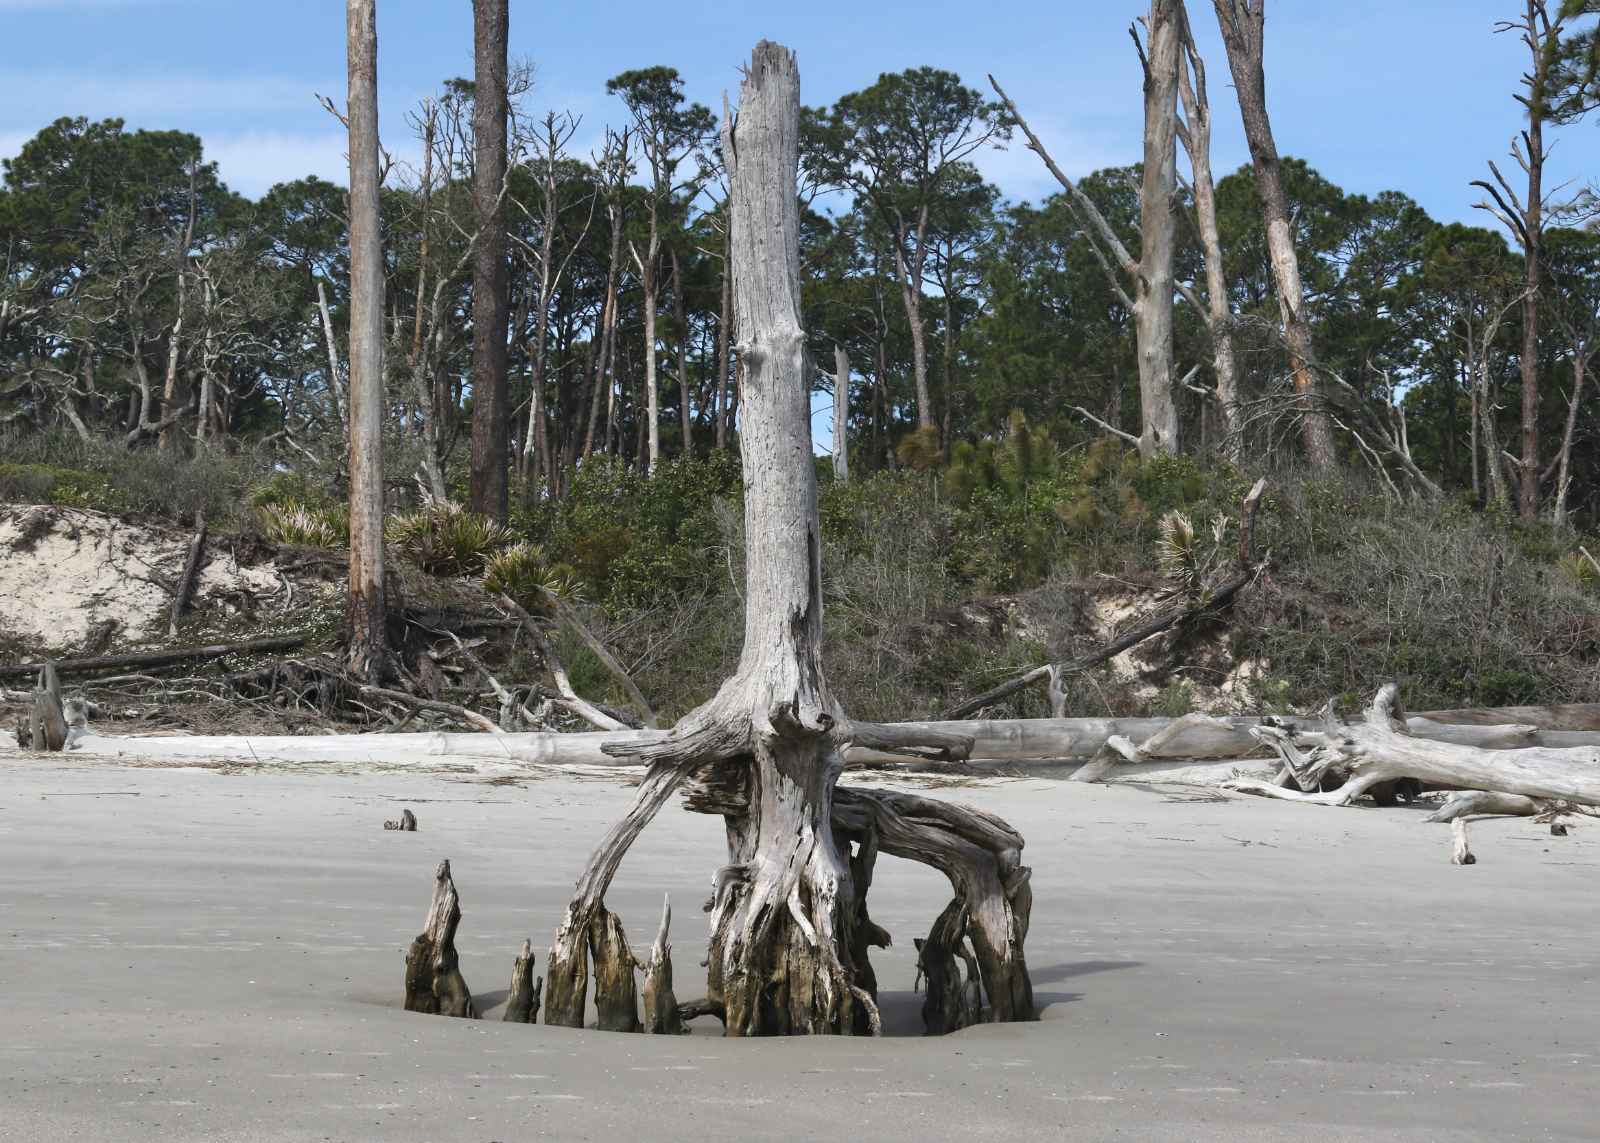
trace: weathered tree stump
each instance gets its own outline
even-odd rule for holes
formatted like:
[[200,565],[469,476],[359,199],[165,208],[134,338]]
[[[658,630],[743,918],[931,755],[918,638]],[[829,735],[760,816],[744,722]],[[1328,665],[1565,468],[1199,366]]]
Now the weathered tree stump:
[[670,900],[664,899],[660,925],[648,959],[642,967],[645,975],[643,991],[645,1032],[652,1034],[677,1034],[685,1031],[673,987],[673,971],[669,938],[671,919]]
[[535,957],[530,940],[525,940],[521,952],[514,963],[507,1003],[503,1018],[504,1022],[536,1023],[540,1004],[540,988],[543,980],[534,977]]
[[433,894],[424,930],[413,941],[406,959],[405,986],[405,1010],[421,1013],[470,1018],[479,1016],[469,989],[459,969],[454,937],[461,918],[458,895],[452,879],[449,860],[443,860],[436,870]]
[[398,820],[384,822],[384,829],[406,832],[415,832],[417,828],[417,820],[413,812],[404,808],[402,814]]
[[589,948],[593,968],[595,1001],[599,1030],[632,1033],[641,1031],[636,984],[634,974],[637,963],[626,938],[620,918],[601,905],[592,917],[589,928]]
[[67,740],[68,728],[62,700],[59,679],[54,664],[46,662],[40,669],[37,685],[33,692],[30,731],[30,745],[32,750],[40,752],[58,752],[64,750]]
[[[627,849],[675,789],[694,779],[693,810],[714,804],[724,819],[729,859],[716,875],[710,914],[707,996],[694,1010],[721,1014],[726,1035],[847,1034],[882,1030],[864,950],[888,936],[867,920],[859,874],[869,873],[874,847],[934,865],[947,874],[969,914],[968,926],[994,1021],[1033,1018],[1032,995],[1022,952],[1031,900],[1016,831],[988,814],[920,799],[837,788],[846,749],[854,744],[918,757],[967,758],[972,738],[915,725],[892,727],[851,721],[833,697],[822,670],[821,538],[810,436],[809,379],[800,306],[798,189],[800,97],[797,66],[788,49],[762,41],[744,74],[738,117],[724,116],[722,153],[730,180],[730,258],[743,385],[741,424],[746,550],[745,632],[741,662],[712,699],[683,718],[663,740],[606,743],[605,754],[642,761],[649,767],[631,810],[604,838],[580,877],[547,958],[546,1023],[579,1025],[591,953],[603,1026],[622,1026],[635,1017],[631,955],[603,899]],[[869,846],[865,863],[851,844]]]

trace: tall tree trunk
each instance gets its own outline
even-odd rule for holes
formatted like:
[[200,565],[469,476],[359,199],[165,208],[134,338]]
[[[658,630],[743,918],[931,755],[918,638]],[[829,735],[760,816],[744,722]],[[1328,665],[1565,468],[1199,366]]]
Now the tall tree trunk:
[[1330,422],[1319,401],[1319,386],[1312,370],[1313,353],[1310,330],[1304,315],[1304,295],[1280,162],[1266,106],[1264,63],[1264,0],[1214,0],[1240,108],[1262,206],[1269,258],[1272,265],[1295,390],[1305,406],[1302,419],[1304,443],[1309,461],[1316,468],[1330,468],[1336,461]]
[[202,448],[208,445],[215,397],[215,369],[220,355],[216,327],[216,292],[214,283],[208,273],[203,280],[204,339],[202,357],[201,380],[196,429],[196,440]]
[[648,454],[644,467],[646,472],[654,472],[660,460],[659,417],[659,389],[657,373],[656,318],[656,272],[659,253],[658,207],[656,199],[652,197],[650,208],[648,250],[645,259],[636,259],[639,267],[643,294],[645,416]]
[[350,627],[349,668],[355,676],[378,684],[388,672],[383,542],[384,268],[380,228],[376,0],[347,0],[348,102],[350,181],[350,369],[348,622]]
[[473,510],[503,521],[508,511],[508,409],[507,379],[508,274],[503,190],[506,178],[508,97],[507,77],[508,0],[473,0],[475,76],[473,116],[474,144],[474,196],[477,225],[473,257],[472,324],[473,427],[469,501]]
[[894,269],[901,292],[912,343],[914,376],[919,432],[937,433],[928,380],[926,338],[921,316],[923,251],[929,210],[924,206],[915,231],[917,248],[908,256],[906,250],[908,234],[904,222],[896,222]]
[[596,366],[595,385],[589,431],[585,441],[583,453],[585,459],[593,453],[596,422],[604,395],[607,416],[605,430],[601,435],[603,451],[609,451],[614,391],[615,332],[618,300],[618,280],[622,221],[620,207],[612,204],[608,209],[611,231],[605,292],[600,329],[601,344]]
[[1190,160],[1195,213],[1205,264],[1207,287],[1207,326],[1212,345],[1217,402],[1222,414],[1224,456],[1237,463],[1243,457],[1243,426],[1238,394],[1237,366],[1233,332],[1233,314],[1224,265],[1217,214],[1214,177],[1211,164],[1212,121],[1204,62],[1193,40],[1187,13],[1181,2],[1179,8],[1187,66],[1179,66],[1179,92],[1184,108],[1184,124],[1180,135]]
[[1525,132],[1527,191],[1522,218],[1525,280],[1525,292],[1522,303],[1521,391],[1521,446],[1519,496],[1519,512],[1524,521],[1537,519],[1540,493],[1539,422],[1540,407],[1539,337],[1543,210],[1543,170],[1545,162],[1544,128],[1549,61],[1537,22],[1546,7],[1542,0],[1527,0],[1527,19],[1533,58],[1529,98],[1525,101],[1529,123]]
[[850,362],[846,351],[842,345],[836,342],[835,347],[833,444],[833,469],[835,480],[841,483],[847,482],[849,477],[848,449],[849,445],[848,432],[850,382]]
[[1179,452],[1179,429],[1173,385],[1173,337],[1176,168],[1177,96],[1182,17],[1178,0],[1152,0],[1147,20],[1149,43],[1144,82],[1144,153],[1140,199],[1141,223],[1141,256],[1136,280],[1136,318],[1141,406],[1140,452],[1146,457]]
[[687,356],[688,330],[679,251],[674,247],[671,252],[674,301],[674,314],[677,338],[676,347],[676,361],[680,402],[680,419],[682,439],[682,455],[688,457],[693,455],[693,429],[690,394],[690,382]]

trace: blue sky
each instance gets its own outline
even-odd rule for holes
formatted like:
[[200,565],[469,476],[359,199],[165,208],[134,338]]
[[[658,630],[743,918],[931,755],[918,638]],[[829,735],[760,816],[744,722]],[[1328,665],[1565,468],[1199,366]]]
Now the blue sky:
[[[604,93],[605,78],[627,68],[663,63],[681,69],[692,97],[717,107],[756,38],[773,38],[798,50],[805,101],[824,104],[886,72],[926,63],[955,70],[976,86],[990,70],[1001,79],[1069,175],[1136,158],[1140,126],[1137,66],[1125,28],[1145,6],[1137,0],[1030,0],[977,6],[945,0],[810,1],[789,5],[724,2],[543,4],[512,0],[512,53],[535,62],[539,79],[530,106],[568,108],[586,119],[577,141],[586,149],[621,111]],[[313,101],[316,91],[344,98],[343,13],[338,0],[0,0],[0,41],[8,46],[0,83],[0,155],[8,155],[57,115],[122,116],[133,126],[189,129],[201,135],[231,186],[255,196],[272,183],[310,172],[342,180],[343,142],[338,125]],[[1520,44],[1491,30],[1514,0],[1271,0],[1268,11],[1269,100],[1281,151],[1301,156],[1346,189],[1369,193],[1391,188],[1406,190],[1438,218],[1487,222],[1468,183],[1504,152],[1520,120],[1510,92],[1526,62]],[[381,112],[386,145],[405,155],[404,112],[444,78],[471,72],[470,0],[379,0]],[[1216,167],[1225,172],[1247,159],[1210,3],[1189,0],[1209,66],[1217,122]],[[982,160],[987,173],[1013,198],[1037,198],[1055,186],[1031,153],[1016,146]],[[1556,178],[1593,179],[1600,171],[1600,139],[1592,122],[1562,131],[1553,165]]]

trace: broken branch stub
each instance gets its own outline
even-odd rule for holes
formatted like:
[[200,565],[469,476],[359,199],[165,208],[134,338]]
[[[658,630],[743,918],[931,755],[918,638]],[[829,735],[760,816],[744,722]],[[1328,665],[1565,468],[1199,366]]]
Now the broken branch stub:
[[467,985],[459,970],[454,938],[461,916],[458,895],[452,879],[449,860],[443,860],[436,870],[433,894],[424,930],[413,941],[406,959],[405,988],[405,1010],[421,1013],[470,1018],[477,1018],[479,1014]]

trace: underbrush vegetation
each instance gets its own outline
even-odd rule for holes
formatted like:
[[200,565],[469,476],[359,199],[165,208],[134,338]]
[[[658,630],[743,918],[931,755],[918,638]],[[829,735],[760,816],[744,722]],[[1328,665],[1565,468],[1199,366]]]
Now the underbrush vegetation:
[[[1149,460],[1109,438],[1062,449],[1017,415],[1003,439],[955,444],[947,462],[917,453],[918,465],[835,483],[825,462],[818,462],[829,682],[854,715],[877,720],[930,717],[1024,668],[1097,648],[1109,624],[1148,613],[1173,586],[1174,527],[1230,556],[1240,502],[1254,475],[1185,457]],[[1600,543],[1577,533],[1521,524],[1457,501],[1395,501],[1358,472],[1324,478],[1286,472],[1274,476],[1257,518],[1255,551],[1272,553],[1271,571],[1239,597],[1226,621],[1166,645],[1140,663],[1138,679],[1105,668],[1070,680],[1070,714],[1183,713],[1249,663],[1232,701],[1256,710],[1314,709],[1331,696],[1359,702],[1384,680],[1399,679],[1411,709],[1593,700],[1600,681]],[[667,461],[649,478],[608,457],[585,463],[563,498],[520,508],[505,528],[452,504],[391,513],[387,530],[392,558],[418,572],[509,595],[531,611],[545,611],[547,590],[579,606],[665,717],[676,717],[711,694],[737,661],[743,631],[743,530],[740,463],[733,452]],[[190,455],[85,443],[68,434],[7,438],[0,499],[157,517],[183,527],[201,507],[215,531],[252,531],[275,543],[340,548],[348,539],[343,493],[334,476],[261,469],[248,453]],[[591,675],[601,697],[611,683],[576,645],[566,660],[575,677]],[[994,714],[1044,715],[1044,694],[1025,692]],[[400,501],[416,490],[395,485]]]

